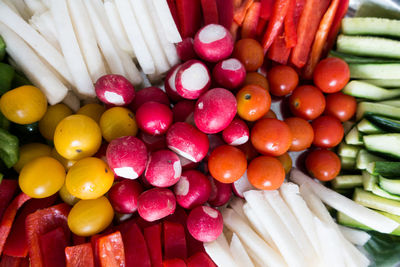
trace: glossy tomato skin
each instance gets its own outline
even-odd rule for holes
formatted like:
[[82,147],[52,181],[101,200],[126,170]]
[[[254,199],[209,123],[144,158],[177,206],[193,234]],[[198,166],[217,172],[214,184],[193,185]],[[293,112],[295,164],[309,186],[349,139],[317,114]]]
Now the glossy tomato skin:
[[245,81],[244,80],[243,86],[249,85],[251,84],[258,85],[262,87],[267,90],[269,90],[269,85],[268,81],[265,76],[257,72],[250,72],[246,74]]
[[246,38],[240,40],[236,42],[233,52],[233,57],[241,61],[245,68],[249,72],[256,71],[263,64],[264,54],[263,49],[259,42],[253,39]]
[[247,176],[250,183],[255,187],[262,190],[275,190],[279,188],[282,184],[285,178],[285,170],[281,162],[276,158],[268,156],[261,156],[252,160],[249,165],[247,172]]
[[267,90],[260,86],[256,85],[247,85],[240,90],[236,95],[237,105],[237,112],[240,117],[248,121],[256,121],[267,113],[270,108],[271,104],[271,98]]
[[325,148],[330,148],[338,145],[342,141],[344,134],[344,130],[340,120],[332,116],[321,116],[312,122],[312,127],[314,131],[314,137],[313,144],[318,147]]
[[313,141],[314,137],[314,132],[312,127],[308,121],[298,117],[292,117],[286,119],[285,122],[289,127],[292,134],[292,141],[291,145],[289,149],[291,151],[301,151],[306,149],[310,147]]
[[350,120],[354,115],[356,112],[357,107],[357,103],[356,99],[352,96],[343,94],[342,92],[338,92],[336,93],[330,94],[326,96],[326,103],[325,114],[333,116],[337,118],[342,122]]
[[289,104],[291,112],[296,116],[308,120],[312,120],[316,118],[322,114],[325,108],[326,103],[325,98],[321,91],[317,88],[313,86],[308,85],[304,85],[296,88],[293,92],[289,99]]
[[349,82],[350,76],[350,72],[348,64],[344,60],[334,57],[330,57],[323,60],[318,63],[314,72],[314,82],[318,88],[320,88],[323,92],[328,93],[334,93],[339,91],[344,88],[345,85]]
[[270,87],[270,91],[272,95],[277,96],[284,96],[289,94],[297,87],[299,80],[298,74],[296,72],[292,67],[284,65],[279,65],[270,69],[268,73],[268,79]]
[[335,153],[329,150],[325,149],[320,149],[312,151],[308,154],[305,163],[306,163],[306,167],[309,173],[314,177],[322,181],[328,181],[333,179],[339,174],[341,167],[340,159]]

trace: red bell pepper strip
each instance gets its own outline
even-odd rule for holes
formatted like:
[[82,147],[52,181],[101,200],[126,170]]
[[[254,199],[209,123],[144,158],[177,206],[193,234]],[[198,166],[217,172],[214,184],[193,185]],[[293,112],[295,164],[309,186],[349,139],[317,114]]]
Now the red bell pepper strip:
[[42,254],[42,258],[44,266],[49,267],[58,267],[66,266],[65,257],[65,249],[69,243],[65,235],[64,231],[62,227],[59,227],[55,229],[48,232],[44,234],[39,237],[40,249]]
[[293,50],[291,54],[291,61],[296,67],[301,68],[307,63],[308,58],[311,47],[312,44],[321,19],[329,5],[330,0],[306,0],[305,6],[301,15],[297,29],[297,43]]
[[5,211],[1,221],[0,224],[0,256],[3,250],[4,246],[4,245],[12,227],[16,214],[18,210],[26,201],[30,199],[30,197],[23,193],[20,193],[10,204]]
[[89,242],[84,244],[76,245],[77,246],[67,247],[65,248],[66,266],[69,267],[94,267],[94,260],[92,246]]
[[244,0],[244,2],[234,11],[234,15],[233,18],[236,23],[240,26],[241,26],[245,18],[245,16],[248,10],[252,4],[253,4],[254,0]]
[[100,266],[103,267],[123,267],[129,265],[126,265],[124,249],[124,245],[120,231],[115,232],[101,237],[97,240],[98,244],[98,251]]
[[237,38],[237,34],[239,27],[239,25],[234,21],[233,21],[230,29],[229,30],[232,36],[233,40],[236,40]]
[[183,0],[176,0],[176,5],[179,19],[180,31],[182,38],[189,37],[193,37],[201,25],[201,5],[200,0],[189,0],[191,1]]
[[4,212],[13,198],[14,195],[18,187],[18,183],[16,180],[4,179],[3,179],[0,184],[0,220],[2,217]]
[[201,3],[203,14],[204,25],[213,24],[217,24],[219,23],[218,16],[218,10],[216,0],[201,0]]
[[16,257],[5,255],[3,255],[0,262],[0,267],[28,267],[29,265],[29,260],[26,256],[25,258],[20,257]]
[[289,8],[290,2],[292,0],[276,0],[276,1],[273,8],[273,12],[266,31],[263,37],[262,44],[262,45],[264,49],[264,53],[266,53],[273,42],[278,35],[283,25],[285,17]]
[[176,5],[175,0],[167,0],[167,3],[169,7],[170,12],[179,31],[180,31],[180,27],[178,13]]
[[287,44],[285,39],[286,35],[285,31],[281,28],[281,34],[279,34],[272,44],[269,50],[267,55],[269,59],[270,59],[281,64],[286,65],[290,55],[291,50],[292,49],[287,47]]
[[261,37],[264,32],[266,26],[268,21],[260,17],[258,21],[256,32],[257,37]]
[[260,16],[263,20],[268,21],[270,18],[271,17],[274,4],[275,0],[261,0],[260,3],[261,3],[261,7]]
[[259,19],[261,6],[260,2],[254,2],[251,6],[247,12],[244,20],[242,25],[241,34],[241,38],[255,38],[255,37],[257,33],[257,27]]
[[57,228],[62,226],[66,239],[66,240],[70,240],[71,233],[68,226],[67,222],[67,218],[70,210],[70,206],[64,203],[45,209],[39,210],[27,216],[25,224],[26,226],[26,234],[28,242],[30,262],[32,267],[43,267],[44,265],[42,253],[40,246],[40,236]]
[[163,226],[164,253],[164,259],[171,259],[176,258],[187,259],[187,248],[185,234],[185,230],[182,224],[172,222],[164,221]]
[[151,266],[154,267],[161,267],[163,266],[162,259],[163,255],[162,254],[161,233],[161,224],[157,224],[152,226],[144,228],[144,237],[146,241],[151,261]]
[[286,47],[291,48],[295,46],[297,41],[297,28],[295,24],[294,17],[294,15],[296,7],[296,0],[290,0],[290,2],[286,17],[285,16],[284,23],[285,35]]
[[185,267],[187,266],[184,260],[183,260],[179,258],[174,258],[176,259],[168,259],[163,261],[163,267]]
[[234,0],[216,0],[218,11],[219,24],[223,26],[227,29],[229,30],[231,27],[233,22],[234,10]]
[[208,255],[204,252],[199,252],[189,257],[186,261],[187,267],[216,267],[216,265]]

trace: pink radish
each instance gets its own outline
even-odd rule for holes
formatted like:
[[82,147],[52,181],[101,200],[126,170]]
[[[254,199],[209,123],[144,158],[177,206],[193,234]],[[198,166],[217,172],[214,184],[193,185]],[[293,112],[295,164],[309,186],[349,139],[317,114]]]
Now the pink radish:
[[222,87],[232,90],[238,88],[244,82],[246,75],[246,71],[242,63],[238,59],[234,58],[231,58],[221,61],[214,67],[212,72],[214,80]]
[[233,183],[232,184],[232,190],[235,195],[241,198],[245,198],[244,197],[243,193],[250,190],[255,190],[256,188],[248,181],[247,174],[247,170],[242,177],[238,180]]
[[173,185],[177,183],[181,175],[182,169],[181,163],[179,157],[173,152],[169,150],[161,150],[154,152],[150,155],[145,172],[145,177],[148,182],[152,185],[158,187],[168,187]]
[[226,58],[230,56],[233,50],[234,46],[234,40],[232,36],[228,30],[221,25],[215,24],[209,24],[198,31],[195,36],[193,45],[195,51],[199,57],[209,62],[217,62]]
[[194,116],[195,123],[198,129],[205,133],[210,134],[216,133],[221,131],[225,129],[231,122],[235,116],[237,111],[237,104],[235,96],[229,91],[225,89],[221,88],[215,88],[205,93],[205,94],[200,97],[196,103],[195,111]]
[[95,88],[96,94],[99,99],[106,104],[110,105],[119,106],[123,106],[128,104],[134,99],[135,95],[135,90],[132,84],[124,77],[120,75],[114,74],[109,74],[101,77],[96,81]]
[[141,218],[145,220],[150,222],[161,219],[169,215],[174,213],[176,206],[176,200],[174,195],[172,191],[168,189],[164,188],[154,188],[144,192],[139,196],[138,201],[138,212]]
[[150,152],[168,148],[167,147],[166,144],[166,139],[165,135],[151,135],[146,133],[142,131],[140,131],[138,135],[138,138],[143,141],[147,148]]
[[177,122],[170,127],[167,133],[166,139],[168,148],[175,152],[179,155],[188,159],[194,162],[199,162],[206,156],[209,146],[208,136],[201,132],[193,126],[187,123],[183,122]]
[[194,50],[193,45],[194,40],[190,37],[184,38],[181,42],[176,44],[176,49],[179,57],[182,61],[186,61],[197,58],[197,56]]
[[230,145],[235,146],[241,145],[245,143],[249,140],[249,129],[246,123],[242,120],[238,118],[235,118],[229,125],[228,127],[223,130],[222,135],[223,138],[226,143]]
[[195,103],[194,101],[186,100],[182,100],[175,104],[173,108],[172,107],[173,117],[174,122],[187,122],[188,117],[194,112],[195,107]]
[[119,182],[114,184],[111,188],[108,193],[108,197],[112,206],[116,212],[124,214],[134,213],[137,209],[137,203],[139,196],[143,191],[143,188],[139,182],[132,180],[123,179],[123,180]]
[[211,193],[211,186],[210,182],[205,175],[198,171],[194,170],[190,170],[182,173],[181,177],[177,183],[174,188],[174,192],[176,196],[177,203],[184,208],[188,209],[192,209],[196,206],[204,204],[208,200]]
[[175,84],[176,82],[176,75],[181,65],[177,65],[170,69],[170,70],[166,76],[164,85],[165,87],[166,92],[171,101],[176,102],[177,102],[183,99],[177,92]]
[[208,161],[208,158],[212,151],[216,148],[222,145],[224,145],[226,144],[219,134],[209,134],[207,135],[209,142],[209,148],[206,158],[205,156],[205,161]]
[[142,141],[135,137],[131,136],[125,136],[112,140],[109,144],[106,153],[107,161],[110,167],[114,172],[118,176],[125,178],[132,179],[136,179],[142,174],[145,169],[147,160],[147,150],[145,145]]
[[155,135],[159,135],[165,133],[168,129],[171,124],[172,124],[173,116],[171,109],[167,106],[163,104],[156,102],[151,101],[147,102],[140,106],[136,113],[136,120],[139,128],[143,131],[149,134]]
[[210,197],[208,201],[209,204],[216,207],[222,206],[228,202],[232,195],[232,191],[231,184],[228,184],[222,183],[216,180],[211,176],[207,176],[211,184],[211,192]]
[[146,87],[139,91],[137,91],[134,100],[131,102],[130,107],[135,113],[137,109],[143,104],[147,102],[152,101],[167,105],[167,106],[171,105],[168,97],[166,93],[161,89],[157,87]]
[[179,155],[178,156],[180,159],[182,167],[182,170],[188,170],[197,168],[199,165],[199,163],[197,162],[190,161],[190,160]]
[[217,239],[222,232],[223,228],[223,219],[221,213],[216,209],[206,206],[200,206],[195,208],[189,213],[187,221],[187,226],[188,230],[193,237],[197,240],[204,242],[211,242]]
[[198,60],[190,60],[182,64],[176,74],[175,81],[175,87],[178,94],[184,98],[189,99],[196,99],[202,94],[209,89],[211,84],[211,80],[210,73],[206,65],[202,62]]
[[96,157],[103,160],[104,162],[108,163],[107,160],[106,153],[108,145],[108,143],[104,142],[106,143],[102,143],[99,149],[94,156],[95,157]]

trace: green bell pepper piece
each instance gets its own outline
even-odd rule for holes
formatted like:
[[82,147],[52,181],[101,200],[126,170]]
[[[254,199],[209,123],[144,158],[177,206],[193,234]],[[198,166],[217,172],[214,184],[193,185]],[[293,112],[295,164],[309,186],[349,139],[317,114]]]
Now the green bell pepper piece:
[[15,72],[14,68],[7,64],[3,63],[0,62],[0,95],[4,94],[6,92],[11,89],[12,81],[13,81]]
[[0,128],[0,159],[4,162],[7,167],[7,168],[11,168],[18,160],[19,156],[19,141],[17,137],[11,134],[7,131],[3,129]]

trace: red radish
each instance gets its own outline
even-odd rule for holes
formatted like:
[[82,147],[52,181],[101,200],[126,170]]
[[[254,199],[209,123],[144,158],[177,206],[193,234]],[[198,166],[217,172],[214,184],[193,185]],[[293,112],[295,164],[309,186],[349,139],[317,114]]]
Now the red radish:
[[143,104],[147,102],[152,101],[167,105],[167,106],[171,105],[168,97],[166,93],[161,89],[157,87],[148,87],[144,88],[139,91],[137,91],[134,100],[131,102],[130,107],[134,112]]
[[210,197],[208,201],[209,204],[216,207],[222,206],[228,202],[232,195],[232,191],[231,184],[228,184],[222,183],[216,180],[212,177],[208,175],[208,178],[211,184],[211,192]]
[[208,253],[202,252],[198,252],[193,255],[189,257],[186,261],[187,267],[217,267],[215,264],[207,254]]
[[175,87],[178,94],[182,97],[188,99],[196,99],[202,94],[210,88],[211,80],[210,73],[206,65],[202,62],[198,60],[190,60],[182,64],[176,74],[175,81]]
[[186,37],[188,38],[184,38],[181,42],[176,44],[176,49],[179,57],[182,61],[186,61],[197,58],[197,56],[194,50],[193,45],[194,40],[190,37]]
[[179,222],[163,221],[163,229],[164,251],[164,258],[167,259],[177,258],[186,259],[187,257],[187,248],[185,234],[185,230],[182,224]]
[[176,206],[176,202],[175,197],[172,191],[168,189],[164,188],[154,188],[144,192],[139,196],[138,203],[138,212],[140,216],[145,220],[150,222],[161,219],[169,215],[174,213]]
[[169,150],[160,150],[155,152],[151,153],[147,165],[145,173],[145,177],[148,182],[152,185],[158,187],[168,187],[173,185],[177,183],[181,175],[182,169],[181,163],[179,157],[173,152]]
[[241,197],[239,198],[244,198],[244,197],[243,193],[250,190],[255,190],[256,188],[248,181],[247,174],[247,170],[242,177],[238,180],[233,183],[232,184],[232,190],[236,196]]
[[147,148],[150,152],[159,150],[167,148],[166,143],[166,139],[165,135],[151,135],[146,133],[142,131],[140,131],[138,135],[138,138],[143,141]]
[[209,145],[208,136],[201,132],[193,126],[187,123],[183,122],[177,122],[170,127],[167,133],[167,142],[168,148],[175,152],[179,155],[188,159],[194,162],[198,162],[202,160],[206,155],[208,151]]
[[114,184],[111,188],[108,193],[108,197],[112,206],[117,213],[127,214],[135,212],[137,209],[137,201],[140,194],[144,191],[140,183],[136,181],[124,179],[124,180]]
[[108,74],[101,77],[96,81],[95,88],[96,94],[99,99],[106,104],[118,106],[122,106],[131,103],[135,96],[135,90],[132,84],[124,77],[120,75],[114,74]]
[[209,142],[209,148],[206,158],[205,156],[205,161],[208,161],[208,158],[212,151],[216,148],[222,145],[224,145],[226,144],[219,134],[209,134],[207,135]]
[[142,174],[145,169],[147,160],[147,149],[145,145],[142,141],[135,137],[131,136],[125,136],[113,140],[108,144],[106,155],[109,166],[114,172],[118,176],[125,178],[132,179],[136,179]]
[[235,96],[229,91],[225,89],[221,88],[214,88],[203,95],[197,100],[194,116],[195,123],[198,129],[205,133],[210,134],[216,133],[221,131],[225,129],[231,122],[235,116],[237,111],[237,104]]
[[188,118],[194,111],[195,107],[195,103],[194,101],[186,100],[182,100],[175,104],[173,108],[172,107],[173,117],[174,122],[185,122]]
[[249,140],[249,129],[246,123],[242,120],[238,118],[235,118],[229,125],[228,127],[223,130],[222,135],[223,139],[226,143],[230,145],[235,146],[241,145],[245,143]]
[[178,156],[181,162],[182,170],[188,170],[197,168],[199,165],[199,163],[197,162],[190,161],[190,160],[179,155]]
[[230,89],[235,89],[239,87],[244,81],[246,76],[246,71],[242,63],[238,59],[234,58],[230,58],[219,62],[214,68],[212,73],[215,81],[220,85],[225,88]]
[[165,84],[165,89],[167,94],[171,101],[176,102],[177,102],[183,99],[177,92],[175,84],[176,84],[176,75],[181,65],[177,65],[170,69],[170,70],[166,76],[164,86]]
[[108,143],[102,143],[99,149],[94,156],[102,160],[107,163],[106,150],[107,152]]
[[167,106],[163,104],[156,102],[151,101],[147,102],[140,106],[136,113],[136,120],[139,128],[143,131],[149,134],[153,135],[157,135],[164,134],[168,129],[171,124],[172,124],[173,116],[171,109]]
[[205,175],[200,172],[196,170],[189,170],[182,173],[181,177],[177,183],[174,188],[174,192],[176,196],[177,203],[184,208],[188,209],[192,209],[196,206],[204,204],[209,199],[211,192],[211,184]]
[[191,211],[188,216],[187,222],[187,226],[188,230],[193,237],[198,240],[202,242],[211,242],[217,239],[222,232],[223,228],[223,219],[221,213],[216,209],[206,206],[198,206]]
[[209,62],[217,62],[226,58],[230,56],[233,50],[234,46],[234,40],[230,32],[226,28],[221,25],[217,24],[208,24],[198,31],[195,36],[194,41],[194,49],[198,56],[203,59]]
[[186,264],[184,260],[179,258],[174,258],[176,259],[168,259],[163,261],[163,267],[186,267]]

